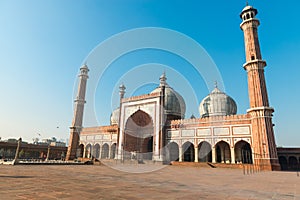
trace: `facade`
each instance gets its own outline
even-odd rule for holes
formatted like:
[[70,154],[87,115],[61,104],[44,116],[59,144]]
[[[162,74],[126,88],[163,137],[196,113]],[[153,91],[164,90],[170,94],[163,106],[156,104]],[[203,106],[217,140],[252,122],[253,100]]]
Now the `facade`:
[[240,115],[236,114],[237,109],[235,101],[217,87],[206,97],[202,101],[199,106],[200,118],[191,117],[190,119],[185,119],[185,105],[184,98],[168,85],[166,74],[162,74],[159,86],[149,94],[124,98],[126,86],[120,85],[120,106],[112,113],[110,126],[90,127],[82,127],[82,123],[88,68],[85,64],[81,69],[78,91],[78,95],[75,101],[75,109],[73,122],[71,127],[70,142],[67,155],[67,159],[71,160],[78,157],[103,159],[132,160],[143,162],[149,160],[157,162],[168,163],[173,161],[186,162],[205,162],[231,164],[240,164],[245,163],[258,165],[262,170],[280,170],[273,128],[272,117],[274,110],[269,104],[264,73],[264,68],[266,64],[261,55],[257,31],[260,21],[256,18],[257,10],[251,6],[247,5],[240,14],[242,21],[240,27],[244,33],[246,62],[243,66],[248,76],[248,86],[250,107],[245,114]]

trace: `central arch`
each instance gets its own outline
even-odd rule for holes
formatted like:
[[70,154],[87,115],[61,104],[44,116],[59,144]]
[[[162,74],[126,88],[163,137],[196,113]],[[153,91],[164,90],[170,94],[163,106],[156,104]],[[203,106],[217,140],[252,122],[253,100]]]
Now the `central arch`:
[[138,111],[131,115],[128,119],[125,126],[124,143],[124,159],[132,159],[144,160],[142,159],[152,160],[153,142],[154,129],[153,122],[152,118],[145,112],[141,110],[138,110]]

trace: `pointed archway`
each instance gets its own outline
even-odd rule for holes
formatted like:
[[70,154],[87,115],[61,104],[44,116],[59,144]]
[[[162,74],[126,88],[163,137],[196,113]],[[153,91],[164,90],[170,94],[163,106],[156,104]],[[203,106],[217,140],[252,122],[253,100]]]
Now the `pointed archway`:
[[249,143],[243,140],[241,140],[235,144],[235,160],[237,163],[252,164],[253,164],[252,156],[252,152],[251,147]]
[[216,161],[219,163],[231,163],[231,155],[230,148],[229,144],[224,141],[221,141],[219,142],[215,145],[216,149]]
[[109,157],[109,145],[106,143],[102,145],[101,154],[101,159],[108,159]]
[[168,144],[169,158],[170,161],[179,161],[179,145],[175,142],[170,142],[172,143]]
[[202,142],[198,145],[198,158],[199,162],[212,162],[212,150],[211,145],[207,142],[204,141]]
[[194,152],[194,145],[190,142],[185,142],[182,147],[183,149],[184,154],[183,155],[183,161],[186,162],[194,162],[194,157],[195,159]]
[[86,145],[85,157],[87,158],[91,158],[92,150],[92,146],[93,145],[90,144]]
[[111,146],[111,148],[110,159],[114,159],[115,158],[116,150],[116,143],[113,143]]
[[99,159],[100,155],[100,146],[98,143],[94,145],[93,150],[93,157],[96,157],[94,158]]
[[132,158],[132,154],[136,155],[137,159],[141,160],[145,159],[152,160],[153,144],[153,135],[154,131],[152,118],[145,112],[141,110],[138,110],[138,111],[131,115],[126,122],[124,138],[124,153],[123,158],[126,159],[130,159]]

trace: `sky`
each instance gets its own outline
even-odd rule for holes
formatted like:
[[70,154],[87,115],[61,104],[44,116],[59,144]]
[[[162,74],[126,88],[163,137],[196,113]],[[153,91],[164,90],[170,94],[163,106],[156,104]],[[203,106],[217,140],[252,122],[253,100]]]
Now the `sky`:
[[[77,87],[77,78],[80,66],[85,62],[91,65],[90,77],[94,75],[95,62],[103,62],[102,54],[96,54],[97,47],[117,34],[139,28],[155,27],[174,31],[192,39],[203,47],[217,68],[223,82],[222,89],[236,101],[238,108],[238,114],[244,114],[249,107],[246,73],[242,66],[245,62],[243,33],[239,26],[241,22],[239,15],[247,2],[240,0],[222,1],[136,0],[76,0],[30,0],[26,1],[0,0],[0,66],[1,71],[0,86],[0,124],[1,128],[0,137],[4,139],[22,137],[24,141],[32,142],[33,137],[46,138],[55,137],[64,141],[68,140],[73,114],[73,102]],[[270,105],[275,109],[273,120],[277,146],[300,146],[300,135],[298,127],[299,104],[300,52],[300,16],[298,12],[300,0],[275,0],[271,1],[251,0],[248,3],[258,9],[257,17],[260,21],[259,37],[263,59],[267,61],[265,72]],[[108,66],[96,88],[94,102],[87,97],[86,107],[94,109],[97,121],[89,120],[89,115],[85,113],[84,126],[108,125],[111,111],[118,106],[117,88],[120,83],[127,85],[126,97],[151,92],[158,84],[160,74],[166,70],[169,84],[184,97],[187,107],[186,117],[193,115],[199,117],[198,104],[209,93],[214,80],[210,80],[209,84],[201,77],[196,76],[192,65],[180,56],[162,50],[145,48],[122,55]],[[119,45],[107,49],[107,53],[117,52]],[[189,49],[189,46],[178,43],[178,49]],[[132,41],[126,41],[128,45]]]

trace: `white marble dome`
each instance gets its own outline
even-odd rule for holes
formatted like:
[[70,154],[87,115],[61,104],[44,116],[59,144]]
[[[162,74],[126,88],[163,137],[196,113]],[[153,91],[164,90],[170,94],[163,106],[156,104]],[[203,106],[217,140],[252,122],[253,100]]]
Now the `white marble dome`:
[[177,116],[181,118],[184,118],[186,110],[186,107],[185,102],[182,96],[167,84],[166,80],[167,80],[165,73],[163,73],[163,74],[160,78],[160,85],[150,93],[156,93],[161,92],[163,86],[165,86],[165,108],[166,114],[171,115]]
[[216,87],[215,88],[208,96],[207,96],[202,100],[199,106],[200,117],[204,118],[202,117],[218,116],[235,115],[237,111],[237,106],[234,100]]
[[110,120],[110,125],[118,125],[119,121],[119,115],[120,109],[118,108],[114,110],[111,115]]

